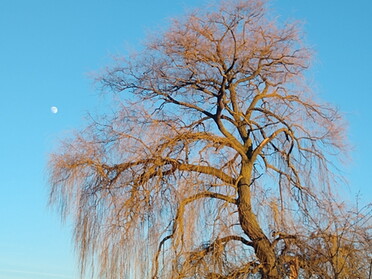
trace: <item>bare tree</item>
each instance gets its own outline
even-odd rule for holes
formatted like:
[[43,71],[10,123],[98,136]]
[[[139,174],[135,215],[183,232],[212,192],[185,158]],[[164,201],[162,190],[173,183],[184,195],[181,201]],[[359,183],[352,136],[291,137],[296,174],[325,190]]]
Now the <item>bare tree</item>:
[[58,153],[50,156],[51,203],[59,205],[63,216],[72,215],[75,227],[75,241],[78,248],[83,272],[89,268],[98,272],[101,278],[363,278],[369,270],[368,246],[370,242],[368,231],[359,229],[366,226],[369,215],[358,218],[363,221],[356,226],[348,213],[331,198],[330,186],[334,183],[335,161],[344,155],[345,138],[342,119],[335,109],[316,100],[306,85],[303,73],[309,66],[310,52],[301,42],[301,35],[294,25],[279,23],[268,16],[262,0],[221,2],[220,7],[207,12],[197,11],[180,20],[174,20],[169,29],[160,36],[150,40],[141,54],[121,59],[98,79],[105,89],[125,95],[115,115],[94,120],[91,125],[64,144]]

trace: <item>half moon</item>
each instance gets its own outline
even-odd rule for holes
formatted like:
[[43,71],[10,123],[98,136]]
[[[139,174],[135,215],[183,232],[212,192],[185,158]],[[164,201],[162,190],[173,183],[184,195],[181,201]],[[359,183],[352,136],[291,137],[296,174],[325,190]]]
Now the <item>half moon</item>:
[[50,109],[53,114],[59,113],[58,112],[58,108],[54,106],[53,105]]

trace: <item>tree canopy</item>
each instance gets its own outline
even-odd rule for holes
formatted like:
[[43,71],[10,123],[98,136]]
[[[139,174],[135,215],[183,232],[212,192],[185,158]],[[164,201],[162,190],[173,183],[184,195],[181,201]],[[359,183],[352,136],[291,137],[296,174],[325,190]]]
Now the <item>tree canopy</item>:
[[370,265],[370,238],[368,209],[349,210],[335,199],[331,191],[337,187],[337,160],[344,157],[347,149],[343,119],[333,106],[319,101],[309,88],[304,74],[311,61],[311,51],[302,42],[301,33],[294,24],[277,22],[267,11],[262,0],[225,1],[213,9],[192,12],[181,19],[174,20],[165,32],[149,40],[141,53],[118,60],[98,78],[104,89],[124,96],[114,115],[97,118],[70,140],[66,140],[50,160],[50,202],[60,207],[63,216],[72,216],[76,246],[79,250],[82,271],[93,270],[104,278],[367,278]]

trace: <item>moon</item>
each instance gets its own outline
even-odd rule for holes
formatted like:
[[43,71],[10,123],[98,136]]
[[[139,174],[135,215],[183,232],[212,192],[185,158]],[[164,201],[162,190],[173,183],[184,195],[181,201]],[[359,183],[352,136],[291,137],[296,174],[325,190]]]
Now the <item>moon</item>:
[[53,114],[59,113],[58,112],[58,108],[56,106],[52,106],[50,109]]

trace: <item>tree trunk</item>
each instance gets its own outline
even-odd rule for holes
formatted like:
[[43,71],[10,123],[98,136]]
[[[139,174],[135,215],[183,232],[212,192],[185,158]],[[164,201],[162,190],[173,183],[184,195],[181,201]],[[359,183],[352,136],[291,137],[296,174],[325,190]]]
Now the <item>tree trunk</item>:
[[258,222],[257,217],[252,211],[251,200],[251,191],[250,187],[251,175],[251,167],[242,167],[242,177],[238,184],[238,192],[239,196],[238,201],[238,208],[239,214],[240,224],[243,230],[253,243],[254,250],[257,257],[262,265],[262,275],[264,279],[278,279],[278,272],[275,263],[276,259],[273,247],[272,247],[271,243],[262,230]]

